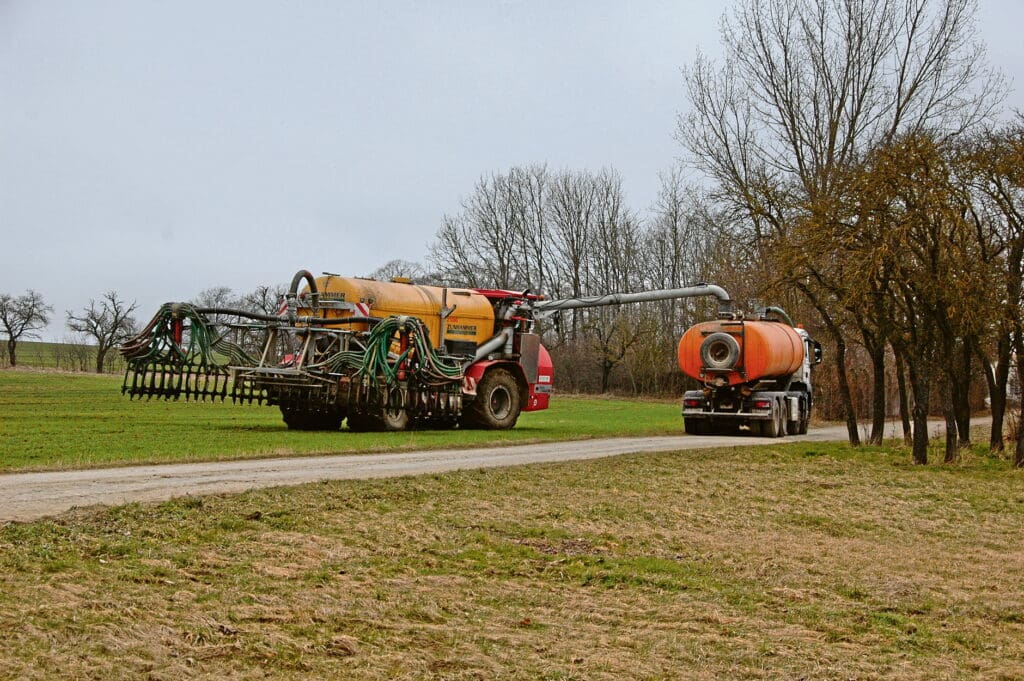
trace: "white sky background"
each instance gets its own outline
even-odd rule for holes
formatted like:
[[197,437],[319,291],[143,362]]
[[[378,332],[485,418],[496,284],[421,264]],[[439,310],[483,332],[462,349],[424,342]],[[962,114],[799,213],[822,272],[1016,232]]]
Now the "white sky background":
[[[700,49],[717,52],[718,19],[726,3],[650,1],[393,3],[383,10],[374,3],[237,1],[213,3],[189,1],[60,2],[0,0],[0,292],[19,294],[34,287],[56,308],[46,339],[62,339],[65,309],[79,310],[111,288],[139,303],[138,320],[145,323],[162,301],[190,299],[209,286],[226,285],[241,293],[263,284],[287,283],[298,268],[363,276],[392,258],[423,261],[444,213],[453,213],[481,175],[519,164],[546,162],[554,169],[615,167],[623,176],[630,206],[644,211],[656,198],[659,171],[669,168],[683,152],[672,137],[676,114],[687,105],[680,70]],[[1019,87],[1024,81],[1024,2],[982,0],[978,23],[992,62],[1016,82],[1007,106],[1024,109]]]

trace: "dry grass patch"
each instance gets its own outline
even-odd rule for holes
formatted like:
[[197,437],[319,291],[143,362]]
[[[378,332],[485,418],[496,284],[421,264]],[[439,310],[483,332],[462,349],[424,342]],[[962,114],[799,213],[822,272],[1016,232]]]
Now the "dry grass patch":
[[801,443],[771,448],[686,452],[390,480],[338,482],[67,515],[53,521],[7,525],[0,536],[0,666],[13,678],[153,678],[580,679],[775,678],[1018,678],[1024,675],[1024,587],[1016,576],[1024,564],[1021,534],[1024,505],[1021,474],[987,458],[956,467],[914,468],[902,451]]

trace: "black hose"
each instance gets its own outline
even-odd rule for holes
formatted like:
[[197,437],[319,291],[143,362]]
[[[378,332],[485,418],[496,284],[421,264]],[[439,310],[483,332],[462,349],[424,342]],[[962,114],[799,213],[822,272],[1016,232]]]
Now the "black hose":
[[[382,318],[362,316],[357,316],[342,318],[331,318],[315,316],[301,316],[296,318],[297,322],[312,324],[316,323],[322,326],[348,325],[362,323],[374,324],[380,322]],[[197,314],[215,314],[236,316],[260,321],[275,322],[285,321],[282,316],[272,315],[231,308],[193,308]]]
[[308,282],[311,294],[317,294],[318,290],[315,279],[311,273],[307,270],[299,270],[294,276],[291,283],[289,291],[292,296],[297,295],[298,291],[298,286],[302,279],[304,279]]
[[336,318],[312,317],[299,317],[298,320],[303,323],[316,323],[320,326],[329,326],[346,325],[362,323],[375,324],[381,322],[383,318],[371,317],[358,317]]
[[262,321],[282,321],[280,316],[254,312],[238,309],[209,307],[211,308],[195,308],[194,311],[199,314],[207,315],[212,314],[228,315],[242,317]]
[[772,313],[779,315],[787,323],[792,327],[796,327],[793,321],[789,316],[781,307],[769,306],[764,309],[762,316],[766,316]]

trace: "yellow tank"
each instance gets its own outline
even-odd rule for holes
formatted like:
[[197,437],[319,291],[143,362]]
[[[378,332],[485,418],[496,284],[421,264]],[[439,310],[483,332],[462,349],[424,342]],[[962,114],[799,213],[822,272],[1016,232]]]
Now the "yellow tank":
[[[393,315],[415,316],[422,320],[429,330],[431,342],[435,347],[440,345],[443,324],[443,339],[453,351],[462,352],[468,351],[470,342],[474,349],[495,334],[494,310],[487,298],[470,289],[436,287],[397,282],[384,282],[368,279],[344,277],[330,275],[316,278],[322,309],[322,315],[329,318],[359,316],[385,317]],[[455,308],[446,319],[442,320],[441,311],[443,307]],[[353,330],[367,330],[368,324],[352,324]]]

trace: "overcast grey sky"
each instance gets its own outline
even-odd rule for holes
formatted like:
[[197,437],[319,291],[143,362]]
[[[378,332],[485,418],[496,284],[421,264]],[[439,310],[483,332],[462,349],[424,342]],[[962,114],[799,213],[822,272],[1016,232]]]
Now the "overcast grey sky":
[[[519,164],[546,162],[554,168],[616,168],[622,173],[631,206],[645,210],[656,196],[658,172],[671,166],[682,152],[672,137],[676,114],[686,106],[680,71],[699,48],[715,53],[723,4],[691,1],[467,2],[348,3],[344,2],[208,2],[0,0],[0,293],[38,289],[56,310],[47,338],[61,339],[65,309],[78,310],[110,288],[140,303],[139,321],[147,321],[162,301],[190,299],[204,288],[223,284],[243,293],[260,284],[287,282],[297,268],[362,275],[393,258],[423,260],[444,212],[452,213],[480,175]],[[1023,2],[982,0],[978,22],[992,62],[1016,82],[1007,104],[1024,109],[1018,87],[1024,79]]]

